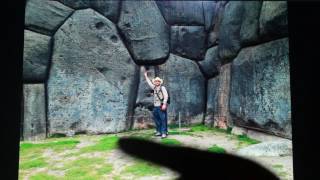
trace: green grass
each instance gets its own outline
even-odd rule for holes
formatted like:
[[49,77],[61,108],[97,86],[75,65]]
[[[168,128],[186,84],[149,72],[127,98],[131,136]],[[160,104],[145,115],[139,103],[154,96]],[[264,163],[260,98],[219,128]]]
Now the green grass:
[[196,125],[192,125],[190,128],[189,132],[194,132],[205,131],[209,131],[211,128],[202,124],[198,124]]
[[21,143],[20,146],[20,151],[21,155],[23,155],[29,153],[31,152],[29,151],[35,151],[40,153],[41,150],[49,148],[55,151],[60,151],[73,148],[81,141],[75,140],[65,140],[61,141],[50,142],[38,143]]
[[213,127],[211,127],[201,124],[196,124],[191,126],[190,127],[189,133],[190,132],[199,132],[204,131],[216,133],[216,132],[221,133],[231,134],[231,132],[232,128],[228,128],[227,130]]
[[80,154],[85,153],[93,152],[106,151],[107,151],[118,148],[117,147],[117,143],[119,139],[119,137],[117,136],[108,136],[104,137],[97,142],[97,144],[81,148],[79,152]]
[[[80,158],[72,161],[65,164],[64,169],[66,170],[65,177],[67,179],[87,179],[85,180],[94,179],[101,179],[103,175],[110,173],[113,169],[112,165],[110,164],[104,163],[105,159],[96,157],[94,158],[89,158],[85,157],[87,158]],[[100,167],[96,167],[100,165],[103,165]]]
[[51,175],[41,172],[36,174],[35,174],[31,176],[30,175],[30,180],[57,180],[59,179],[55,176]]
[[169,130],[168,134],[171,135],[185,135],[194,136],[191,132],[185,131],[180,131],[175,129],[173,130]]
[[23,170],[28,169],[35,168],[44,167],[48,165],[48,163],[43,159],[45,158],[36,158],[38,159],[33,159],[28,161],[20,162],[19,167],[19,169]]
[[141,139],[146,140],[150,139],[155,135],[150,131],[146,131],[148,132],[135,132],[131,134],[130,133],[130,137],[138,138]]
[[216,145],[211,146],[213,147],[208,148],[209,153],[210,152],[219,153],[226,153],[225,149]]
[[236,138],[238,141],[238,149],[246,146],[260,143],[260,141],[253,139],[252,139],[248,137],[246,136],[248,135],[237,135]]
[[182,144],[181,142],[175,139],[165,138],[166,139],[161,139],[161,143],[166,145],[173,146],[178,146]]
[[260,143],[260,141],[253,139],[252,139],[248,137],[246,136],[248,135],[239,135],[237,136],[239,141],[249,144],[255,144]]
[[64,167],[65,169],[69,169],[75,167],[81,168],[84,167],[92,166],[103,163],[104,161],[104,159],[103,158],[99,158],[95,157],[97,158],[80,157],[80,158],[66,163]]
[[113,169],[113,166],[110,164],[107,164],[103,165],[103,167],[97,169],[98,175],[102,175],[111,173]]
[[280,164],[279,164],[272,165],[273,168],[278,169],[282,169],[283,167],[284,166]]
[[123,173],[128,174],[133,174],[133,175],[142,177],[143,176],[159,175],[163,174],[163,173],[159,167],[151,163],[147,162],[146,162],[139,161],[134,164],[127,167],[123,170]]
[[278,173],[278,176],[283,177],[285,177],[289,174],[287,172],[283,171],[282,171]]

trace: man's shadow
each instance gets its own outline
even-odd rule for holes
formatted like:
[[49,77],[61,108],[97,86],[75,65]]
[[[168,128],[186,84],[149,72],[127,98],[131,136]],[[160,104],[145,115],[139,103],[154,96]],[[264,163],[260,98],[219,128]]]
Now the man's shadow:
[[278,180],[279,178],[267,169],[252,161],[239,157],[228,154],[223,154],[208,152],[186,147],[172,147],[165,145],[163,145],[149,141],[135,138],[121,138],[119,141],[119,146],[121,150],[130,155],[142,159],[167,167],[177,172],[181,175],[179,179],[206,179],[229,180]]

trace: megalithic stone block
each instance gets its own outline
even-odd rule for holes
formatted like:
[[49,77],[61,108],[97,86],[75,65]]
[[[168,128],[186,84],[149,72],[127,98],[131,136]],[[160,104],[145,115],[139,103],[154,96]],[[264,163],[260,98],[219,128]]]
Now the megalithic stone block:
[[94,134],[119,132],[128,129],[132,123],[130,117],[133,113],[138,83],[139,68],[134,62],[122,41],[114,24],[99,13],[91,9],[77,10],[61,27],[54,36],[54,50],[48,83],[48,115],[50,126],[50,134],[59,133],[65,134],[70,130],[76,132],[84,132]]
[[46,113],[45,88],[44,84],[24,84],[23,87],[23,104],[24,102],[23,111],[23,121],[22,125],[23,127],[22,132],[24,141],[25,140],[38,140],[45,139],[46,137]]
[[26,2],[25,15],[25,26],[29,29],[34,31],[37,32],[48,35],[53,35],[55,32],[62,24],[66,19],[74,10],[66,6],[59,2],[50,0],[29,0]]

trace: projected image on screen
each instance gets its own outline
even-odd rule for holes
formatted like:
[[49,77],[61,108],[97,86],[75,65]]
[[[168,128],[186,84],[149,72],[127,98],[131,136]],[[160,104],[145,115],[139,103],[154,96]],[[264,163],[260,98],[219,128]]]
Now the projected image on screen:
[[179,177],[179,173],[171,169],[132,157],[119,150],[117,143],[120,137],[136,137],[170,146],[184,146],[216,153],[234,154],[257,162],[271,171],[281,179],[293,179],[291,116],[287,6],[286,1],[177,1],[59,0],[26,0],[25,16],[23,74],[23,91],[19,172],[19,179],[174,179]]

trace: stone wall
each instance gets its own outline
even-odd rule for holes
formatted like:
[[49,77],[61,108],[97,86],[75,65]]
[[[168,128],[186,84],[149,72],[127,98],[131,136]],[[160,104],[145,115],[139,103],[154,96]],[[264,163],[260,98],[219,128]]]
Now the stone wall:
[[121,132],[133,128],[148,128],[153,126],[152,113],[153,97],[140,68],[145,65],[149,70],[150,78],[158,76],[162,77],[171,97],[171,103],[168,108],[169,122],[176,123],[179,118],[186,124],[201,123],[223,127],[237,125],[261,130],[281,136],[291,138],[291,128],[287,20],[286,2],[218,1],[126,1],[90,0],[28,0],[26,4],[24,58],[23,62],[24,100],[24,117],[22,121],[23,139],[41,139],[56,133],[67,134],[71,132],[96,134]]

